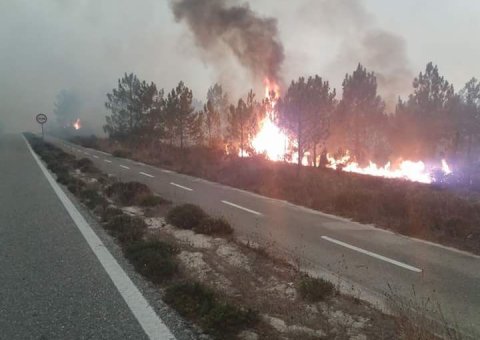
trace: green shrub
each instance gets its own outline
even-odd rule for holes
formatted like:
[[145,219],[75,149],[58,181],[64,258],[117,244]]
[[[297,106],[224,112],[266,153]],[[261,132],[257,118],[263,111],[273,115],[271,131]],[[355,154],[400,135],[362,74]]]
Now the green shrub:
[[67,188],[71,193],[75,195],[79,195],[85,188],[86,185],[85,182],[77,178],[73,177],[71,177],[69,183],[67,184]]
[[244,310],[227,303],[218,301],[213,292],[209,289],[197,282],[181,282],[173,285],[167,288],[165,296],[165,302],[173,307],[183,316],[198,321],[203,330],[211,334],[216,338],[224,338],[231,337],[243,329],[253,326],[257,322],[258,318],[257,313],[251,310]]
[[85,189],[80,192],[80,198],[85,204],[88,208],[93,209],[99,205],[103,205],[107,203],[106,202],[105,200],[96,190],[92,189]]
[[58,182],[63,185],[67,185],[71,182],[72,178],[72,176],[67,172],[63,173],[61,173],[57,175],[57,182]]
[[250,327],[256,323],[258,319],[258,313],[250,309],[244,310],[227,303],[218,303],[203,317],[203,326],[206,331],[221,338],[226,334],[235,334],[244,329]]
[[330,282],[323,279],[318,278],[314,278],[307,275],[303,275],[298,284],[298,290],[301,297],[305,300],[311,303],[317,302],[323,300],[334,293],[335,289],[334,285]]
[[198,226],[194,227],[193,230],[198,233],[210,235],[230,235],[233,233],[233,229],[227,220],[221,217],[219,218],[209,217],[205,217]]
[[106,192],[107,196],[110,197],[119,203],[123,205],[138,205],[146,198],[144,197],[152,196],[152,193],[148,186],[142,183],[136,182],[117,182],[107,187]]
[[177,248],[167,243],[155,240],[156,241],[140,241],[133,243],[125,249],[125,257],[130,261],[137,271],[151,281],[155,283],[161,283],[169,279],[177,273],[178,267],[173,255],[178,252]]
[[168,213],[166,219],[167,222],[173,225],[183,229],[194,229],[200,226],[202,222],[208,215],[198,206],[191,204],[185,204],[172,208]]
[[114,217],[109,220],[104,226],[105,228],[119,240],[122,245],[128,245],[134,242],[140,241],[142,239],[144,232],[147,227],[143,219],[122,214]]
[[139,205],[145,207],[152,207],[163,204],[169,203],[168,201],[159,196],[153,195],[149,195],[144,197],[140,200]]
[[112,152],[112,154],[114,157],[123,158],[127,158],[131,157],[131,152],[127,151],[128,150],[117,149]]
[[99,171],[94,165],[92,161],[90,159],[86,158],[81,158],[75,162],[75,168],[79,169],[81,172],[86,173],[98,173]]
[[115,217],[123,214],[123,212],[121,209],[114,207],[108,207],[103,211],[102,216],[102,221],[107,222],[105,221],[110,221],[111,219]]

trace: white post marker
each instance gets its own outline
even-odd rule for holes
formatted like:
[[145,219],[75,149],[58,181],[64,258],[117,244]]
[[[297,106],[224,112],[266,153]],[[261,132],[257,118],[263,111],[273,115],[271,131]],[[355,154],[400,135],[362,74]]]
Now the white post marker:
[[148,302],[141,293],[108,250],[75,206],[66,195],[43,165],[37,156],[33,151],[28,142],[24,137],[27,146],[46,178],[64,206],[66,210],[83,236],[97,258],[109,276],[122,297],[145,332],[149,339],[162,340],[175,340],[175,338],[168,328],[158,316]]
[[329,237],[327,236],[321,236],[321,238],[325,240],[350,249],[367,255],[384,261],[395,265],[418,273],[422,272],[422,269],[417,268],[399,261],[395,260],[389,258],[363,249],[349,244]]

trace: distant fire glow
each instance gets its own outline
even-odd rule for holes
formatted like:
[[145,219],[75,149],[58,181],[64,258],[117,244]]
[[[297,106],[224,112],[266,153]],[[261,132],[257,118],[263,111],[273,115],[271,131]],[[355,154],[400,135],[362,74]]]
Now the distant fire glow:
[[77,119],[73,124],[73,126],[75,130],[79,130],[82,126],[81,127],[81,123],[80,119]]
[[[361,167],[358,163],[351,159],[350,155],[347,150],[345,155],[337,159],[330,155],[327,155],[328,164],[327,167],[333,169],[341,169],[342,171],[387,178],[403,179],[423,183],[432,183],[432,178],[430,171],[423,161],[401,160],[394,166],[389,162],[382,167],[370,161],[368,166]],[[267,79],[265,82],[266,87],[265,92],[266,98],[270,99],[271,103],[271,110],[266,112],[266,116],[260,124],[260,129],[258,133],[252,141],[252,146],[256,153],[261,154],[265,154],[268,159],[275,161],[285,160],[286,151],[291,148],[294,143],[279,128],[272,119],[273,113],[273,109],[279,96],[279,86],[275,83]],[[453,172],[445,159],[441,160],[441,170],[447,176]],[[307,156],[309,155],[307,151],[301,163],[308,165]],[[295,153],[291,157],[291,162],[296,162],[299,156]],[[272,90],[275,95],[272,97]]]

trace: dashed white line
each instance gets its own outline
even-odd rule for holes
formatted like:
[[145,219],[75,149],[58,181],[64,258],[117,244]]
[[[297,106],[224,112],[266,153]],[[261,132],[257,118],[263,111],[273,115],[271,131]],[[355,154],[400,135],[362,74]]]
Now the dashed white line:
[[422,269],[417,268],[396,260],[391,259],[387,257],[363,249],[349,244],[329,237],[327,236],[322,236],[322,240],[323,239],[336,244],[347,248],[356,251],[370,256],[384,261],[398,266],[415,272],[422,272]]
[[254,214],[258,216],[262,216],[263,214],[259,212],[249,209],[239,205],[233,203],[225,200],[220,201],[223,203],[231,206],[248,212]]
[[112,163],[112,161],[105,159],[103,160],[108,163]]
[[189,191],[193,191],[193,189],[183,186],[173,182],[170,183],[170,184],[179,188]]
[[145,298],[129,277],[108,250],[75,206],[65,194],[50,174],[30,147],[29,142],[25,141],[30,152],[68,213],[102,266],[111,279],[113,283],[143,329],[149,339],[161,340],[162,339],[175,340],[174,336],[168,328],[158,316]]
[[126,169],[131,169],[127,166],[123,165],[119,165],[120,167]]
[[161,169],[162,172],[170,174],[174,172],[169,170],[164,169]]
[[92,156],[97,159],[99,158],[99,156],[95,155]]
[[150,174],[143,172],[139,172],[139,174],[140,174],[147,177],[154,178],[154,176]]

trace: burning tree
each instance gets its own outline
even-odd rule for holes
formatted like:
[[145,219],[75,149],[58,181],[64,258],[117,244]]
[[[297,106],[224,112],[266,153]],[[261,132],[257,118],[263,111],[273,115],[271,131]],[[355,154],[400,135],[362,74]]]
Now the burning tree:
[[250,143],[257,132],[258,124],[258,111],[259,105],[255,100],[255,96],[252,90],[249,91],[245,102],[243,99],[239,99],[236,107],[233,105],[230,106],[230,113],[228,117],[228,124],[227,131],[230,149],[233,151],[238,149],[240,157],[246,156],[250,151]]
[[278,121],[280,125],[294,143],[295,152],[298,166],[303,163],[305,152],[312,151],[312,163],[315,167],[317,163],[317,148],[324,144],[329,134],[329,124],[331,115],[335,107],[335,90],[331,90],[328,82],[323,80],[318,76],[310,77],[305,81],[304,77],[299,78],[297,82],[293,81],[290,85],[284,97],[278,101]]

